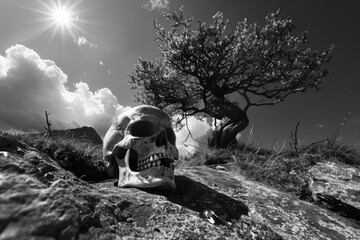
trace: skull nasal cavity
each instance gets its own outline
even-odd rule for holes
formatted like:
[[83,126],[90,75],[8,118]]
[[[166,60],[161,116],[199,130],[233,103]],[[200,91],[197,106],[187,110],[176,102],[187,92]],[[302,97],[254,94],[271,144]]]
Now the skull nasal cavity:
[[156,146],[159,147],[164,146],[164,144],[167,149],[168,142],[167,138],[167,134],[166,131],[161,131],[157,137],[156,140]]

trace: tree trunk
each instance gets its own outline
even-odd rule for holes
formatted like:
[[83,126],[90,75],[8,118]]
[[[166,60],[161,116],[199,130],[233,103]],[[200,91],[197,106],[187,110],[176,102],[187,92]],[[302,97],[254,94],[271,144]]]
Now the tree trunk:
[[222,102],[220,107],[217,106],[212,109],[216,109],[216,117],[222,116],[220,123],[216,127],[211,136],[209,137],[208,142],[209,147],[221,148],[225,148],[229,146],[231,142],[232,142],[236,139],[236,135],[243,130],[248,126],[249,122],[246,112],[233,103],[229,102]]

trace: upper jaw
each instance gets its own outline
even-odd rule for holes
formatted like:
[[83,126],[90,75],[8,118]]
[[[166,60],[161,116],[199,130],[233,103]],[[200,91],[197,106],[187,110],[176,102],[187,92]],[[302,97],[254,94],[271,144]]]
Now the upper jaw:
[[148,169],[159,166],[163,166],[168,168],[172,171],[174,171],[174,160],[170,154],[166,153],[155,153],[151,155],[144,159],[140,160],[137,161],[136,171],[140,171]]

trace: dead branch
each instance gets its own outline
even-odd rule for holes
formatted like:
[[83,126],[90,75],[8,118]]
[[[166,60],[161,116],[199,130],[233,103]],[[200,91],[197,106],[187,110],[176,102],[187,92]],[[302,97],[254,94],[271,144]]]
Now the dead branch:
[[45,110],[45,114],[47,127],[44,127],[45,131],[46,130],[50,137],[51,137],[52,134],[51,129],[51,124],[52,126],[51,120],[49,120],[48,116],[51,114],[49,113],[46,111]]

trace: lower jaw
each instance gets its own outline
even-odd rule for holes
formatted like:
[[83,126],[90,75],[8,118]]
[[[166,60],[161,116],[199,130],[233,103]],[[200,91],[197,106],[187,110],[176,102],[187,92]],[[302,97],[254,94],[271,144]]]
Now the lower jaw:
[[166,177],[161,179],[157,178],[152,179],[152,181],[151,182],[139,184],[135,184],[130,182],[126,182],[122,184],[121,185],[119,181],[119,187],[128,188],[133,188],[131,187],[142,189],[148,189],[165,192],[175,192],[176,188],[176,186],[175,181],[169,178]]
[[174,175],[173,171],[164,171],[164,169],[151,168],[151,169],[144,170],[140,172],[125,171],[119,168],[119,178],[118,187],[133,187],[143,189],[152,189],[160,191],[170,192],[174,192],[176,188],[175,182]]
[[158,180],[159,178],[161,182],[161,179],[169,178],[172,180],[174,180],[174,170],[163,166],[159,166],[151,168],[138,172],[141,177],[146,179],[150,181],[150,180],[155,181],[160,181]]

